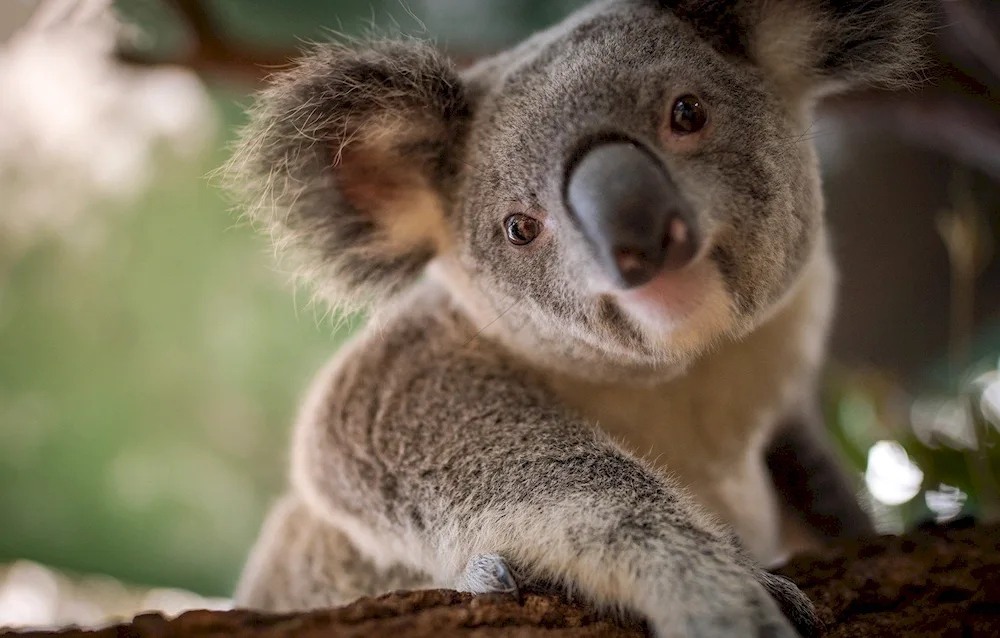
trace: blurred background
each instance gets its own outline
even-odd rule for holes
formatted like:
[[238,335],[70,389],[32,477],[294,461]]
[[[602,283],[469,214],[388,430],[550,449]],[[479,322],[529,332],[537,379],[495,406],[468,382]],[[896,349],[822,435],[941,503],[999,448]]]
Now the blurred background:
[[[192,607],[223,608],[269,504],[283,486],[288,429],[309,378],[362,321],[340,322],[294,296],[287,274],[276,269],[269,247],[230,211],[211,178],[264,75],[287,62],[302,43],[388,27],[431,39],[464,62],[500,49],[561,18],[582,1],[515,0],[6,0],[0,3],[0,626],[98,625],[151,609],[173,614]],[[860,93],[829,102],[808,132],[821,149],[834,245],[842,267],[841,302],[825,389],[828,422],[842,456],[885,533],[965,515],[1000,521],[1000,260],[994,258],[1000,220],[1000,5],[989,0],[943,0],[928,85],[902,94]]]

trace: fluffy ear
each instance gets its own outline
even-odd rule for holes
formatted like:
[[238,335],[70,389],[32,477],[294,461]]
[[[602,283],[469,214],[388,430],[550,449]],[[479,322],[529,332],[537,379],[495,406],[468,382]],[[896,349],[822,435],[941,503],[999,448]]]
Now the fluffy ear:
[[455,171],[455,150],[469,113],[468,95],[454,67],[430,45],[407,41],[377,41],[349,47],[337,44],[316,46],[291,69],[278,75],[256,100],[232,158],[224,170],[227,186],[251,220],[269,230],[279,249],[295,257],[299,272],[313,281],[323,295],[338,305],[356,306],[382,300],[404,289],[421,275],[426,265],[448,242],[445,184]]
[[921,67],[933,15],[932,0],[662,0],[680,16],[693,24],[700,34],[726,53],[747,57],[766,70],[790,93],[805,96],[841,91],[859,85],[896,87],[912,80]]
[[896,87],[911,81],[922,66],[930,23],[930,2],[923,0],[755,0],[749,6],[750,56],[785,85],[814,93],[830,93],[861,85]]

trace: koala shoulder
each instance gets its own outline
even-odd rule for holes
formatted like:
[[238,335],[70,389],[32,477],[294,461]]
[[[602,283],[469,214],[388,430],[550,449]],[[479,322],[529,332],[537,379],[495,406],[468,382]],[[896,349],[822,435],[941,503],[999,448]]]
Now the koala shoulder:
[[[463,403],[477,397],[476,388],[486,384],[527,387],[531,371],[523,369],[476,327],[446,291],[432,281],[420,284],[373,317],[365,328],[343,347],[318,376],[303,409],[300,427],[329,426],[332,422],[348,428],[368,428],[376,418],[385,427],[398,427],[406,414],[437,412],[461,413]],[[393,405],[398,408],[406,402],[406,411],[396,410],[394,417],[385,417],[379,406]]]

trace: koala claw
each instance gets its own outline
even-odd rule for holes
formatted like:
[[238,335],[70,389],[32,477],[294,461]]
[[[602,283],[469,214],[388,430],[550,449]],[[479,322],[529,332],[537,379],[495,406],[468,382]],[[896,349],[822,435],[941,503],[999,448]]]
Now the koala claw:
[[689,616],[684,624],[683,636],[693,638],[727,638],[731,636],[745,636],[749,638],[797,638],[814,635],[810,633],[801,634],[781,610],[780,606],[763,587],[753,587],[746,591],[742,600],[730,598],[717,601],[723,603],[705,613]]
[[498,593],[519,596],[519,588],[513,572],[504,558],[495,554],[477,555],[469,560],[465,570],[459,580],[457,590],[476,594],[485,594]]
[[777,604],[786,618],[788,618],[802,636],[806,638],[816,638],[822,634],[823,624],[819,618],[811,601],[796,585],[786,578],[762,570],[758,575],[758,579],[770,596]]
[[733,636],[752,638],[817,638],[823,633],[823,625],[808,597],[791,581],[738,559],[739,572],[727,569],[714,573],[708,570],[689,581],[673,604],[647,612],[653,634],[659,638],[726,638]]

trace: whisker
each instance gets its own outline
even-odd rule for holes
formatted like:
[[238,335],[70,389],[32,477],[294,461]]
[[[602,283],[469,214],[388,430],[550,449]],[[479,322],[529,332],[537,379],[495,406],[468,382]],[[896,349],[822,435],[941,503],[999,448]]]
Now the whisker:
[[520,297],[515,299],[509,307],[502,312],[493,320],[478,331],[463,347],[468,347],[487,330],[500,320],[518,303],[524,298]]

